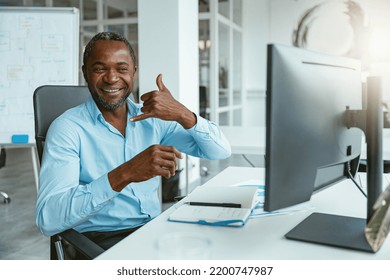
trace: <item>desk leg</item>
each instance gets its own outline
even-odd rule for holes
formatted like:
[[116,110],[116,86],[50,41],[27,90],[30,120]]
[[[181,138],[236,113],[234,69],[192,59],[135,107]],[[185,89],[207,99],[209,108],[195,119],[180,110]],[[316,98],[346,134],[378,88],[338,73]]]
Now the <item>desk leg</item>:
[[31,150],[32,159],[33,167],[34,174],[35,184],[37,192],[38,194],[39,184],[39,166],[38,157],[37,153],[36,148],[37,147],[33,146],[32,145]]
[[186,162],[185,167],[185,181],[186,197],[189,193],[189,158],[187,154],[185,154],[185,158]]

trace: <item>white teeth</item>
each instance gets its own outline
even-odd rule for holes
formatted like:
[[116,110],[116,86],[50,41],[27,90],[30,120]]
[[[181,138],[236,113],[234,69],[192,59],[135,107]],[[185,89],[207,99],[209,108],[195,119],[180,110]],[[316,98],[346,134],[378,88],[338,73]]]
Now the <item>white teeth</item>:
[[121,89],[101,89],[104,91],[110,93],[114,93],[119,91]]

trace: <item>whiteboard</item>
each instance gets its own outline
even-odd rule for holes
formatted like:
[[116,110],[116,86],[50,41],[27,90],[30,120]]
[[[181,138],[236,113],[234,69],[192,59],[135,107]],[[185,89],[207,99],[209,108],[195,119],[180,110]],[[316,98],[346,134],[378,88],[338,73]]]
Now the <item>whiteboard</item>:
[[0,7],[0,144],[18,144],[35,143],[33,103],[33,93],[36,88],[42,85],[78,85],[79,67],[79,10],[75,8],[52,8]]

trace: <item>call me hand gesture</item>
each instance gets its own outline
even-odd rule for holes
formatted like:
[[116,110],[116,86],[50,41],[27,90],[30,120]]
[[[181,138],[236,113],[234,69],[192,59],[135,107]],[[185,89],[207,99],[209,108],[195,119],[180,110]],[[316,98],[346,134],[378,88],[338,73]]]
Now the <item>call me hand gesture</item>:
[[151,117],[158,118],[163,120],[172,121],[176,121],[181,124],[184,128],[188,129],[192,127],[196,124],[196,119],[195,115],[182,104],[173,98],[169,90],[167,89],[162,80],[162,74],[159,74],[156,79],[158,90],[151,91],[142,95],[141,99],[143,102],[143,106],[141,110],[143,114],[136,116],[130,120],[134,122],[143,120]]

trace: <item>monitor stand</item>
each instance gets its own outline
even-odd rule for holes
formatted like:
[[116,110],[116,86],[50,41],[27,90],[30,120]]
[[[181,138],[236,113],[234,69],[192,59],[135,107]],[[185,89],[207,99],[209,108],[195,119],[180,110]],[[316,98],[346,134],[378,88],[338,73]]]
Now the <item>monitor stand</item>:
[[366,219],[328,214],[320,213],[313,213],[284,236],[287,237],[285,238],[332,246],[369,252],[373,253],[373,252],[364,235],[364,229],[366,225]]

